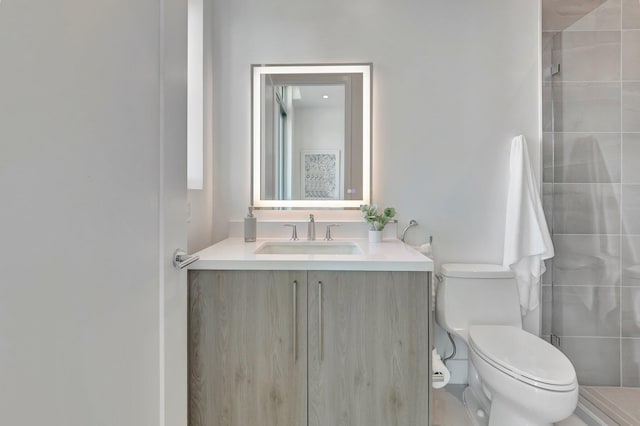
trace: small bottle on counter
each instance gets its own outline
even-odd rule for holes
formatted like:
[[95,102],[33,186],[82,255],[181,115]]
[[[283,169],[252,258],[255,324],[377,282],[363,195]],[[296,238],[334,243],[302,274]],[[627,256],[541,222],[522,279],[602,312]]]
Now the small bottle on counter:
[[256,242],[256,234],[257,222],[256,218],[253,213],[253,207],[248,207],[248,214],[246,218],[245,216],[244,223],[244,242]]

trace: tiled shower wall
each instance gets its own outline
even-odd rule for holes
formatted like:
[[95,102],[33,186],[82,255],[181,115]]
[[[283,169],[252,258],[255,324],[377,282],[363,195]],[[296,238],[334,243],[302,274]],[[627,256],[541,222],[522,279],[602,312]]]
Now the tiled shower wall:
[[[640,386],[640,0],[609,0],[565,28],[557,22],[543,21],[543,124],[544,128],[543,161],[544,200],[547,217],[552,230],[556,254],[543,281],[543,334],[560,336],[560,348],[570,358],[577,370],[579,382],[586,385]],[[553,64],[560,64],[560,72],[552,76],[550,71]],[[569,7],[577,2],[564,2]]]

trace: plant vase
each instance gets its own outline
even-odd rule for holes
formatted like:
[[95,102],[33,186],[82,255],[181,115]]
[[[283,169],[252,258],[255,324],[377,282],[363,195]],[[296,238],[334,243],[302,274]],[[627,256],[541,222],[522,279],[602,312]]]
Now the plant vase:
[[383,232],[382,230],[369,230],[369,242],[372,243],[378,243],[382,242],[382,238]]

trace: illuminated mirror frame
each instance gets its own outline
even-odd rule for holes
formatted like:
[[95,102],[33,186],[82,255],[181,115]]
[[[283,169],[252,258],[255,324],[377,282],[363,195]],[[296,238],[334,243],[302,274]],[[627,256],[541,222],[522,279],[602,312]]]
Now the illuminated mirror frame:
[[[263,208],[358,208],[363,204],[370,204],[371,188],[371,120],[372,64],[347,64],[343,65],[252,65],[252,137],[253,141],[252,196],[252,203],[254,207]],[[262,76],[266,74],[347,74],[362,74],[363,83],[362,140],[363,164],[362,193],[364,198],[357,200],[261,200],[261,173],[261,84]]]

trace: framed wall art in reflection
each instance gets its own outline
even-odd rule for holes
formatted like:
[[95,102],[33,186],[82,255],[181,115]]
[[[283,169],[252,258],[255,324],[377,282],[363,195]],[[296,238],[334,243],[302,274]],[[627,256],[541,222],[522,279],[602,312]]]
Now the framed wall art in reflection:
[[340,177],[341,161],[340,150],[303,150],[301,153],[301,167],[302,171],[301,176],[302,179],[301,184],[303,199],[310,200],[331,200],[342,199]]

